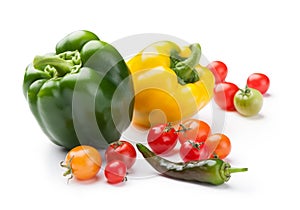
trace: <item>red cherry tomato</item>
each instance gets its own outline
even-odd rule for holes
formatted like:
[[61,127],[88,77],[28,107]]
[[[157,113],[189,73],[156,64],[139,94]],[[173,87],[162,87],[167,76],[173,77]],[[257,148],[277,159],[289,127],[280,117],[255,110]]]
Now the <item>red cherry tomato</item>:
[[106,162],[110,162],[113,160],[119,160],[125,163],[127,167],[127,169],[130,169],[133,165],[135,163],[137,154],[135,149],[131,143],[123,140],[119,140],[121,141],[117,141],[110,144],[106,150],[105,154],[106,160]]
[[204,143],[198,143],[194,141],[190,140],[186,141],[181,145],[180,150],[179,152],[180,156],[184,162],[193,161],[199,160],[200,158],[200,151],[203,144]]
[[126,164],[123,162],[118,160],[114,160],[110,162],[106,165],[104,172],[104,174],[106,178],[108,183],[115,184],[125,181],[126,181],[126,175],[127,171]]
[[222,159],[226,158],[229,154],[231,150],[231,142],[229,138],[224,134],[214,134],[214,136],[219,136],[220,140],[218,145],[213,154],[211,157],[217,156],[218,158]]
[[220,61],[214,61],[210,63],[207,66],[207,68],[211,70],[215,77],[215,83],[217,84],[221,82],[224,82],[228,72],[227,66],[222,62]]
[[228,82],[223,82],[218,84],[217,84],[215,88],[214,89],[214,100],[219,107],[224,110],[231,111],[235,111],[234,100],[235,93],[239,90],[238,86],[232,83]]
[[205,122],[197,119],[189,119],[182,122],[179,127],[179,138],[178,138],[181,144],[188,140],[192,140],[199,143],[202,142],[204,142],[210,134],[211,130],[210,126]]
[[248,87],[256,89],[262,93],[260,94],[262,94],[266,93],[269,88],[270,84],[270,80],[269,79],[265,74],[259,73],[254,73],[250,75],[247,80],[247,85]]
[[165,154],[171,151],[176,145],[178,138],[178,134],[174,128],[168,123],[169,124],[161,124],[151,127],[148,133],[147,140],[148,143],[154,153],[159,154]]

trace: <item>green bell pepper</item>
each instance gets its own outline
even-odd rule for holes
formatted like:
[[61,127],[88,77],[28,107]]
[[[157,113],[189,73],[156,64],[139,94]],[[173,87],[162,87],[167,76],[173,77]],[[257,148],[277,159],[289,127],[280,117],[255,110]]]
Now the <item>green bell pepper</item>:
[[29,104],[29,106],[39,125],[52,142],[67,149],[71,149],[76,146],[81,145],[89,145],[99,148],[106,148],[108,144],[119,139],[123,131],[130,125],[133,113],[134,95],[133,85],[129,69],[120,54],[113,46],[100,40],[94,33],[87,31],[76,31],[63,38],[56,46],[56,53],[48,54],[41,56],[36,56],[31,64],[28,65],[26,69],[23,84],[23,92]]

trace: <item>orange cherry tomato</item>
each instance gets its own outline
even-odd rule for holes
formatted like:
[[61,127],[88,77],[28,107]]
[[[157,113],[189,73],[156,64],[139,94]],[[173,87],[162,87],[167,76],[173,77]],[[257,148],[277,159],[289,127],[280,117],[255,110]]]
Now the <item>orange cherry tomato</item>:
[[220,139],[219,143],[211,157],[217,156],[218,158],[222,159],[226,158],[229,154],[231,150],[231,142],[229,138],[224,134],[214,134],[214,136],[219,136],[220,138]]
[[184,144],[186,141],[191,140],[192,140],[199,143],[204,142],[205,142],[207,138],[210,134],[211,133],[211,129],[209,125],[205,122],[197,119],[189,119],[184,121],[180,124],[179,131],[179,140],[181,144]]
[[82,145],[83,146],[78,146],[74,148],[68,152],[65,158],[65,163],[64,165],[62,161],[60,166],[64,167],[68,169],[64,174],[64,176],[70,175],[70,179],[74,176],[76,179],[81,180],[86,180],[94,178],[98,173],[101,167],[102,163],[101,155],[100,154],[96,148],[90,146]]

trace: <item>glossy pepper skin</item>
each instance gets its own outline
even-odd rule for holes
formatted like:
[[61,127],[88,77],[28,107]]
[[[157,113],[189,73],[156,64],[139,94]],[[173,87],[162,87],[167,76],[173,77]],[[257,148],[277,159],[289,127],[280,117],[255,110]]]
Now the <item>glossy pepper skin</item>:
[[23,92],[29,104],[31,110],[37,121],[44,132],[52,142],[67,149],[71,149],[79,145],[89,145],[99,148],[106,148],[109,143],[119,140],[121,134],[130,124],[133,112],[134,94],[133,84],[130,76],[130,72],[124,60],[115,48],[109,44],[102,41],[93,33],[89,31],[76,31],[64,37],[57,45],[55,53],[35,57],[32,63],[27,66],[24,77],[23,86]]
[[156,155],[145,146],[141,143],[137,143],[136,145],[138,149],[142,154],[149,164],[160,173],[168,177],[187,181],[191,181],[211,184],[214,185],[220,185],[226,182],[230,179],[230,175],[231,173],[247,171],[247,168],[231,168],[230,164],[225,162],[220,159],[209,159],[197,161],[183,162],[175,163]]
[[211,100],[213,94],[214,82],[214,77],[210,70],[200,65],[199,60],[201,56],[201,48],[199,44],[192,44],[182,49],[175,42],[165,41],[159,41],[148,46],[127,62],[129,68],[132,74],[135,92],[135,100],[133,122],[137,127],[148,128],[156,124],[171,122],[175,123],[185,118],[193,116]]

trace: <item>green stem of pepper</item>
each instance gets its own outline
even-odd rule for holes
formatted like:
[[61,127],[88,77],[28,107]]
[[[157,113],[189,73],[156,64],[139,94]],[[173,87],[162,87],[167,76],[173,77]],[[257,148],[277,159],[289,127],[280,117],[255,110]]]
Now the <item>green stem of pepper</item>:
[[197,71],[195,70],[195,66],[199,64],[199,62],[201,55],[201,48],[199,44],[197,43],[193,44],[192,43],[189,47],[191,51],[191,55],[187,58],[181,61],[178,61],[172,69],[176,74],[178,78],[178,82],[183,85],[187,84],[188,83],[193,83],[199,80],[199,76]]
[[55,77],[59,77],[71,72],[77,72],[81,66],[81,62],[80,53],[77,51],[70,51],[55,55],[51,55],[35,56],[33,63],[34,68],[41,70],[46,71],[50,73]]
[[232,173],[243,172],[248,171],[248,168],[227,168],[226,171],[227,169],[227,173],[231,174]]

